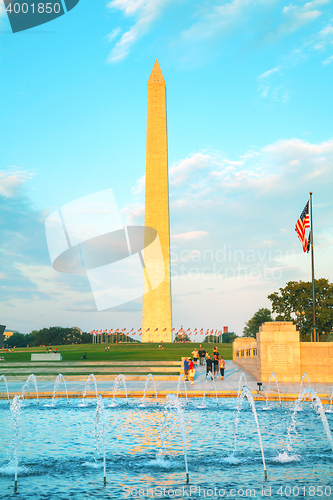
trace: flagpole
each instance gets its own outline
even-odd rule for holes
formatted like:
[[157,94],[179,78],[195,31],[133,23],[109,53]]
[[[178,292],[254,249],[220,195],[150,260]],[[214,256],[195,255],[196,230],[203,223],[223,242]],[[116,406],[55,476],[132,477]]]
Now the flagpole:
[[315,288],[314,267],[314,255],[313,234],[313,225],[312,204],[312,192],[310,192],[310,208],[311,226],[310,230],[311,248],[311,252],[312,274],[312,287],[313,309],[313,332],[311,336],[311,341],[313,342],[317,342],[319,341],[318,334],[316,330],[316,314],[315,293]]

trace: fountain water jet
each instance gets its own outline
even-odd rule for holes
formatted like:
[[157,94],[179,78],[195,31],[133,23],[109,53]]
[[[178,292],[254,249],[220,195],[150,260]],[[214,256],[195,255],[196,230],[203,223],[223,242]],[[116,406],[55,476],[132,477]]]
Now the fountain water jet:
[[22,403],[21,396],[16,395],[13,400],[10,406],[10,409],[12,413],[13,424],[14,430],[14,434],[12,443],[14,463],[15,473],[15,477],[14,492],[17,492],[17,488],[18,466],[18,455],[17,451],[18,445],[19,430],[20,416],[20,412]]
[[54,401],[59,383],[62,381],[64,382],[66,394],[67,399],[67,403],[69,403],[67,387],[66,382],[64,377],[60,372],[55,381],[52,400],[51,406],[54,406]]
[[148,374],[146,378],[145,384],[144,391],[142,399],[142,403],[138,406],[145,406],[146,396],[146,392],[148,387],[149,381],[150,380],[154,381],[153,382],[155,392],[155,396],[156,402],[157,404],[157,394],[155,381],[152,374]]
[[308,376],[307,373],[303,372],[300,385],[300,392],[301,392],[303,384],[304,377],[305,379],[306,377],[308,384],[309,388],[311,389],[311,384]]
[[268,386],[266,390],[266,407],[263,408],[265,409],[269,409],[268,404],[268,396],[271,379],[274,377],[275,379],[278,392],[280,405],[281,407],[282,405],[281,399],[280,392],[276,375],[275,375],[273,371],[270,376]]
[[[303,372],[300,384],[299,397],[302,391],[303,382],[306,377],[308,384],[308,388],[312,389],[311,388],[311,386],[309,378],[307,374],[308,373]],[[299,401],[297,401],[295,405],[295,407],[294,411],[302,411],[302,409],[299,403]]]
[[333,408],[332,410],[333,402],[333,388],[332,386],[332,390],[331,394],[330,399],[329,409],[327,411],[326,409],[326,413],[333,413]]
[[207,390],[208,377],[210,377],[213,383],[217,405],[218,405],[218,402],[217,391],[214,379],[213,374],[210,370],[207,374],[204,386],[203,397],[201,404],[196,408],[200,408],[198,409],[206,408],[205,399],[206,390]]
[[22,392],[21,396],[24,400],[25,393],[27,392],[27,388],[29,388],[29,383],[31,380],[34,381],[36,394],[37,396],[37,401],[39,404],[39,399],[37,386],[37,382],[36,378],[34,374],[31,374],[26,381],[22,388]]
[[[112,407],[118,406],[117,405],[116,400],[116,396],[118,392],[119,381],[120,382],[122,380],[125,391],[127,405],[128,403],[128,398],[126,385],[125,376],[121,374],[119,374],[115,379],[114,383],[113,392],[113,398],[112,403],[111,403],[107,406]],[[156,388],[155,391],[156,393]]]
[[234,424],[234,442],[232,455],[233,457],[237,450],[236,443],[237,445],[237,430],[239,419],[239,415],[242,407],[242,403],[245,397],[246,397],[249,403],[252,408],[252,412],[255,419],[261,451],[264,471],[265,479],[267,479],[267,472],[265,462],[264,452],[263,448],[261,435],[259,423],[254,401],[251,392],[247,386],[244,386],[242,391],[238,399],[237,412]]
[[5,384],[7,394],[7,398],[9,402],[9,394],[7,381],[5,375],[1,374],[3,375],[0,375],[0,381],[3,380]]
[[84,399],[88,391],[90,385],[90,381],[93,380],[94,382],[95,388],[96,400],[98,399],[97,386],[96,379],[94,375],[95,374],[90,374],[88,377],[83,393],[82,398],[82,402],[77,406],[85,406]]
[[241,385],[242,380],[244,380],[245,384],[245,386],[249,385],[247,384],[247,380],[245,375],[243,371],[240,376],[239,382],[238,393],[237,399],[238,398],[239,398],[241,394],[242,390]]
[[189,477],[186,446],[185,433],[185,423],[183,411],[181,405],[179,401],[174,394],[168,394],[167,397],[165,406],[167,410],[171,411],[172,408],[175,407],[177,411],[177,414],[181,432],[182,437],[183,449],[184,460],[185,464],[186,482],[189,483]]
[[106,484],[106,465],[105,442],[105,414],[104,403],[100,394],[97,400],[95,423],[95,449],[96,453],[99,453],[99,437],[102,437],[103,455],[103,463],[104,483],[104,487]]
[[186,405],[188,404],[187,393],[186,385],[184,375],[181,373],[179,376],[178,380],[177,391],[177,398],[179,398],[179,394],[180,386],[181,381],[183,380],[185,394],[186,400]]
[[293,412],[291,416],[291,424],[287,427],[288,441],[288,451],[291,452],[293,451],[292,446],[291,433],[295,432],[296,426],[296,421],[297,405],[306,398],[310,397],[313,407],[316,412],[318,416],[320,416],[330,445],[333,452],[333,440],[331,432],[327,420],[323,406],[320,399],[314,390],[310,388],[306,388],[299,396]]

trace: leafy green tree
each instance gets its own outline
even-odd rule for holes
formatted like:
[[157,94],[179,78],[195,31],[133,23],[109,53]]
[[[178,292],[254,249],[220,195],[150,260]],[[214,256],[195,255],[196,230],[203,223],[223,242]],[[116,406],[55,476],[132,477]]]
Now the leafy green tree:
[[5,345],[7,348],[20,347],[26,347],[28,344],[31,345],[33,344],[34,336],[31,334],[26,335],[16,332],[5,340]]
[[238,336],[233,332],[229,332],[227,333],[223,333],[222,336],[222,343],[232,343]]
[[[273,313],[277,314],[276,321],[293,321],[297,326],[300,331],[302,340],[310,340],[313,326],[313,311],[312,282],[298,281],[300,282],[290,281],[284,288],[280,288],[279,291],[267,296],[272,303],[272,309]],[[329,335],[332,330],[333,324],[333,285],[326,279],[322,278],[315,281],[316,322],[316,326],[322,341]]]
[[243,337],[252,337],[256,338],[256,334],[259,330],[259,327],[264,323],[273,321],[270,310],[266,308],[260,308],[249,321],[247,321],[243,330]]
[[76,343],[91,343],[93,338],[87,333],[81,332],[81,330],[75,327],[69,328],[63,328],[58,326],[56,327],[44,328],[40,330],[35,330],[31,332],[34,336],[34,346],[38,346],[43,345],[47,346],[51,345],[60,345]]

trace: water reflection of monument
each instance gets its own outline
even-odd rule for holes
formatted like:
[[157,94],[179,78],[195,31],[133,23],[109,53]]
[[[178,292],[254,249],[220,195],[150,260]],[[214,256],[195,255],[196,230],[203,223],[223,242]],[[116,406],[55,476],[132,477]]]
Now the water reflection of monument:
[[[148,82],[147,107],[147,133],[146,156],[145,221],[145,226],[152,227],[157,230],[161,245],[164,264],[165,278],[159,286],[143,296],[142,337],[143,342],[151,341],[156,342],[172,342],[171,327],[171,292],[170,269],[170,243],[169,210],[168,169],[167,144],[166,99],[166,93],[165,82],[157,59]],[[144,253],[144,260],[154,261],[153,249],[146,247]],[[145,272],[145,277],[149,286],[151,276]],[[160,272],[159,265],[156,258],[156,273]]]

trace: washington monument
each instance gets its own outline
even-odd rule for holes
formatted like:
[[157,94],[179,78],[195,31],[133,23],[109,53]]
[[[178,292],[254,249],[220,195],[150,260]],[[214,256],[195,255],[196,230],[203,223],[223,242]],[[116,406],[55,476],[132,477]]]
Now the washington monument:
[[[168,168],[167,145],[166,98],[165,82],[157,59],[148,81],[147,106],[147,128],[146,161],[145,210],[145,226],[151,227],[157,230],[161,245],[164,264],[165,278],[159,286],[143,296],[142,338],[143,342],[162,342],[172,342],[171,323],[171,292],[170,269],[170,242],[169,209]],[[151,257],[148,253],[150,248],[145,248],[144,259]]]

